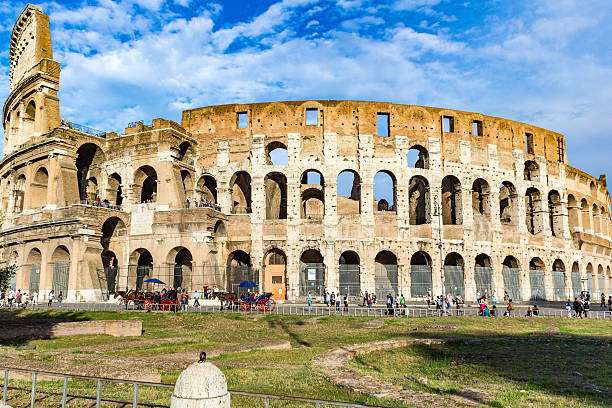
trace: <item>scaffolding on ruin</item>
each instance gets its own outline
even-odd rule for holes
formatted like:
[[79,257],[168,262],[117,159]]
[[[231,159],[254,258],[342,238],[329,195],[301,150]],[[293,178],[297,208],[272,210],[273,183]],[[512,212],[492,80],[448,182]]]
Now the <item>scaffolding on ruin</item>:
[[481,293],[481,295],[487,294],[492,295],[494,290],[492,270],[490,267],[474,267],[474,275],[476,290]]
[[508,268],[504,267],[502,270],[502,273],[504,285],[504,289],[512,300],[517,301],[521,301],[520,278],[520,269],[516,268]]
[[410,293],[412,298],[424,297],[427,295],[427,291],[432,289],[432,273],[430,265],[411,265],[410,270],[410,278],[411,282],[410,287]]
[[552,271],[552,284],[553,282],[552,291],[553,299],[551,300],[558,301],[562,301],[566,300],[565,298],[566,294],[565,285],[565,277],[564,272],[558,271]]
[[579,272],[571,272],[571,279],[573,294],[573,298],[577,298],[580,296],[581,288],[581,277]]
[[544,270],[529,270],[529,276],[531,292],[530,300],[535,301],[545,300],[546,296],[545,291],[545,287]]

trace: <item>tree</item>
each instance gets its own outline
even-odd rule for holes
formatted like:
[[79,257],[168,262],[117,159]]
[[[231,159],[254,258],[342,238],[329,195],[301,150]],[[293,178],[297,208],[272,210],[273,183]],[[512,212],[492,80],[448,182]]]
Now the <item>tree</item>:
[[4,291],[8,289],[10,286],[11,281],[12,277],[16,274],[17,270],[17,266],[15,265],[12,265],[0,268],[0,291]]

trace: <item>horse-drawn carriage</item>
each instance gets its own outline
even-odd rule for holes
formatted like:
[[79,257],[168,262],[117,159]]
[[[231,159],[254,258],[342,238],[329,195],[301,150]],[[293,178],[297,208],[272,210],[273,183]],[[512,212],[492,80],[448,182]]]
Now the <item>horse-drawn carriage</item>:
[[177,292],[173,290],[162,293],[158,292],[146,292],[134,290],[127,291],[117,291],[114,298],[121,297],[122,301],[127,309],[130,302],[139,310],[153,311],[157,310],[164,311],[172,311],[177,312],[180,308],[180,304],[178,300]]
[[221,303],[221,310],[226,309],[239,309],[242,311],[246,311],[257,310],[261,312],[272,312],[275,308],[275,301],[272,297],[272,293],[255,294],[254,292],[251,292],[245,296],[239,298],[236,293],[220,292],[213,292],[211,295],[211,299],[218,299]]

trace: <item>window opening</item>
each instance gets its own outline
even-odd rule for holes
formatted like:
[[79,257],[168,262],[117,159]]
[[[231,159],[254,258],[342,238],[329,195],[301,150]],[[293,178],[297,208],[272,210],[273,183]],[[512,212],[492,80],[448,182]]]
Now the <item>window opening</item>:
[[387,113],[378,113],[377,116],[377,135],[383,137],[388,137],[389,135],[389,114]]
[[238,112],[237,114],[238,128],[240,129],[244,129],[248,127],[248,113],[246,112]]
[[483,122],[478,120],[474,120],[473,123],[473,135],[476,136],[483,136]]
[[318,109],[316,108],[307,108],[306,111],[306,125],[310,126],[311,125],[318,125]]
[[443,116],[443,131],[446,132],[454,132],[454,117],[452,116]]

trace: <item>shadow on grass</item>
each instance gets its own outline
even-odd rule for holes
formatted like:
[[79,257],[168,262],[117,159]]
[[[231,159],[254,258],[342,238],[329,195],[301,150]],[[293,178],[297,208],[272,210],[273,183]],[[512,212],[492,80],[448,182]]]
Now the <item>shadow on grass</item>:
[[303,346],[307,347],[311,347],[310,343],[299,336],[299,335],[292,331],[283,319],[276,319],[270,318],[266,321],[271,328],[279,328],[290,336],[294,341]]
[[11,309],[0,310],[0,338],[0,345],[11,346],[18,346],[22,345],[30,340],[39,339],[51,338],[55,327],[60,323],[69,322],[90,321],[91,319],[85,312],[69,311],[37,310]]

